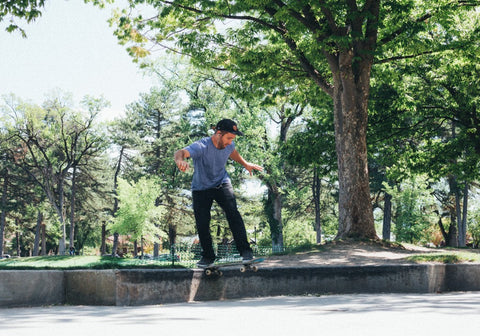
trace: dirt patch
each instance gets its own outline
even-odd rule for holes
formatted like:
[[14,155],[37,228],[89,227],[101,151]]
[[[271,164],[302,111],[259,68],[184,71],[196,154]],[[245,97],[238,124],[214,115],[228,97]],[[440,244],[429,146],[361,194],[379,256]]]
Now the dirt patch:
[[[332,266],[359,265],[357,266],[372,265],[409,264],[413,263],[405,258],[410,256],[434,253],[448,252],[444,249],[429,248],[411,245],[390,244],[381,242],[353,242],[333,242],[322,245],[317,251],[303,252],[287,255],[274,256],[268,257],[262,265],[267,267],[282,266],[308,267],[315,266]],[[480,253],[479,249],[475,250],[469,250],[467,252]],[[448,254],[455,250],[449,249]]]

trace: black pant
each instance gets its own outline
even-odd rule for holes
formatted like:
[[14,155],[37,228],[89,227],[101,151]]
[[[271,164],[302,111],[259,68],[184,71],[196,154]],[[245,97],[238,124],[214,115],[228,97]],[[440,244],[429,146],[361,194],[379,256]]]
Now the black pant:
[[199,237],[201,246],[203,251],[202,256],[211,259],[215,259],[215,253],[212,244],[212,239],[210,231],[211,209],[214,199],[224,211],[237,248],[241,255],[246,251],[252,251],[248,242],[244,222],[237,208],[236,199],[233,192],[233,186],[229,183],[225,183],[216,188],[199,191],[192,191],[194,212],[195,216],[197,230]]

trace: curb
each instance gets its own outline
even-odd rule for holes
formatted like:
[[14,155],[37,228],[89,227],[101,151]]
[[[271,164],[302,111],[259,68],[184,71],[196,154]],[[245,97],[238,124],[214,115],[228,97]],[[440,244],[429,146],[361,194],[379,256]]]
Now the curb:
[[104,270],[40,271],[0,271],[0,307],[36,306],[57,304],[86,305],[129,306],[199,301],[232,299],[287,295],[309,295],[365,293],[430,293],[460,291],[480,291],[480,264],[411,264],[406,265],[348,266],[288,267],[262,267],[256,272],[239,273],[238,268],[225,268],[222,276],[206,276],[202,270],[176,270],[154,269]]

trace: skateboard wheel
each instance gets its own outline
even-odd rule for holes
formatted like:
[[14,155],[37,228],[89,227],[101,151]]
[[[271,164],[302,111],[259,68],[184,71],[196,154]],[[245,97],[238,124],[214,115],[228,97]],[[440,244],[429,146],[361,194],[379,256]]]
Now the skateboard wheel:
[[251,267],[254,272],[257,272],[258,271],[258,267],[257,266],[253,266]]
[[206,269],[205,272],[206,275],[209,276],[212,274],[212,270],[208,269]]
[[223,276],[223,272],[222,271],[218,271],[218,274],[219,276]]
[[244,266],[243,265],[240,269],[240,272],[244,273],[246,271],[246,267]]

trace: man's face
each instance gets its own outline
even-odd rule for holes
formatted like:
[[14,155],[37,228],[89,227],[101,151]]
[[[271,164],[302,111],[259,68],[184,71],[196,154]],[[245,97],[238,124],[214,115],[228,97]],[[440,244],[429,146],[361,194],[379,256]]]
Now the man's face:
[[223,135],[219,132],[218,134],[217,132],[218,137],[217,148],[219,149],[223,149],[227,146],[231,144],[232,142],[236,137],[236,135],[228,132]]

